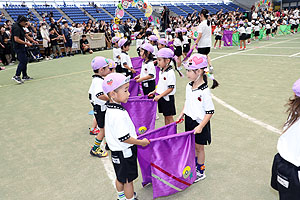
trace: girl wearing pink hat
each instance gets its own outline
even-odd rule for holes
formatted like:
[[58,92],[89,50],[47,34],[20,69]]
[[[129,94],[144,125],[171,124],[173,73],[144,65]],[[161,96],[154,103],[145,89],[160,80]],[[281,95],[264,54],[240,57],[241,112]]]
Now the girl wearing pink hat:
[[184,39],[183,38],[182,34],[181,29],[177,28],[175,31],[176,38],[175,36],[173,45],[174,47],[174,53],[176,57],[177,55],[176,63],[178,68],[180,68],[181,64],[182,63],[181,58],[183,54],[182,50],[183,50],[182,48]]
[[[186,98],[185,102],[184,107],[177,121],[181,121],[185,115],[185,131],[189,131],[194,130],[195,138],[196,146],[195,144],[196,154],[196,165],[197,179],[194,181],[197,182],[205,178],[206,176],[204,172],[205,168],[204,161],[205,163],[205,155],[204,146],[210,144],[211,142],[210,120],[215,110],[209,88],[208,89],[206,74],[204,70],[208,65],[206,56],[201,54],[193,54],[188,60],[188,62],[185,67],[187,71],[187,77],[191,82],[187,84],[186,89]],[[212,88],[213,88],[218,86],[217,81]]]
[[294,97],[290,98],[287,107],[288,119],[285,123],[282,135],[278,139],[277,147],[278,153],[275,155],[273,163],[272,171],[271,186],[279,192],[279,200],[298,200],[300,196],[300,144],[299,146],[300,138],[300,79],[294,83],[293,87]]
[[170,28],[169,27],[166,31],[166,33],[165,37],[169,43],[170,42],[173,41],[172,33],[172,29]]
[[186,56],[190,49],[190,45],[188,36],[187,35],[187,29],[185,28],[182,29],[183,39],[183,43],[182,41],[183,47],[183,57],[187,57]]

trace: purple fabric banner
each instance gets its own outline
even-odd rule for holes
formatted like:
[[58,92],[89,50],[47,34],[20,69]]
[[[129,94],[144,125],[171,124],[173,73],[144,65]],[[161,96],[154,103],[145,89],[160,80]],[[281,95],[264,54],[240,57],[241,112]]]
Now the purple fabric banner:
[[135,126],[136,132],[138,135],[150,130],[154,130],[155,129],[155,125],[157,106],[157,102],[156,102],[151,99],[147,99],[143,96],[139,97],[133,97],[129,98],[127,103],[123,104],[122,104],[129,114],[129,115]]
[[130,94],[130,97],[134,96],[138,96],[139,94],[143,95],[143,93],[142,89],[141,84],[136,82],[136,80],[132,79],[131,79],[129,83],[129,88],[128,90]]
[[171,41],[168,43],[168,47],[173,51],[174,51],[174,47],[170,45],[173,45],[173,41]]
[[223,37],[222,36],[222,41],[224,41],[224,46],[232,46],[232,36],[233,32],[228,30],[224,30]]
[[[143,180],[142,185],[144,186],[152,182],[151,170],[150,161],[151,163],[152,147],[153,146],[149,145],[145,147],[139,146],[138,147],[138,158],[142,174]],[[139,135],[138,138],[139,139],[147,138],[149,140],[161,137],[170,135],[178,133],[177,132],[177,127],[176,122],[175,122],[165,126],[164,126],[160,128],[146,133],[142,135]]]

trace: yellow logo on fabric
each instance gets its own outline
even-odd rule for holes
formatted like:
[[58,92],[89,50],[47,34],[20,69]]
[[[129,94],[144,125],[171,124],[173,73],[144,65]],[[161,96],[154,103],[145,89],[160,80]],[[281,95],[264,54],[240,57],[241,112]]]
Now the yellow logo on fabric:
[[190,166],[186,166],[183,171],[183,175],[184,179],[186,179],[190,176],[191,172],[191,167]]
[[139,126],[138,133],[140,134],[144,134],[147,130],[148,129],[144,126],[140,127]]

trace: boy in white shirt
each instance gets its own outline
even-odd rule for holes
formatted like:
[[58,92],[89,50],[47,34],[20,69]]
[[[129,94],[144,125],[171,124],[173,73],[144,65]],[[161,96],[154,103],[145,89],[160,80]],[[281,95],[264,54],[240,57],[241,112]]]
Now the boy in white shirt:
[[113,52],[113,59],[116,65],[117,65],[116,70],[116,72],[121,73],[122,73],[121,64],[121,58],[120,60],[121,56],[120,58],[121,54],[121,50],[118,46],[118,42],[120,39],[120,38],[115,36],[115,37],[112,38]]
[[129,77],[133,78],[133,74],[137,72],[133,69],[133,66],[130,58],[127,52],[129,51],[131,42],[129,41],[131,40],[124,39],[120,39],[118,43],[119,48],[121,48],[121,54],[120,58],[121,60],[121,64],[122,72],[126,74],[126,76],[131,76]]

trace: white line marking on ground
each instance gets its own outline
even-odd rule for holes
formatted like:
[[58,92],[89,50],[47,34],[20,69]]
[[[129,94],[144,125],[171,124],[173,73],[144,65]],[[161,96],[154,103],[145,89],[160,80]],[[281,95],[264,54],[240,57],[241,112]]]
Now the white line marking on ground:
[[116,178],[113,166],[111,161],[108,155],[107,157],[103,158],[101,158],[101,160],[104,166],[104,168],[108,176],[111,181],[111,182],[114,187],[115,188],[116,188],[115,183]]
[[213,99],[223,106],[227,108],[237,114],[243,118],[244,118],[264,128],[275,133],[281,134],[281,131],[278,129],[261,121],[246,114],[242,112],[230,105],[225,102],[217,97],[215,95],[211,94]]
[[300,52],[297,53],[289,56],[290,57],[294,57],[300,54]]
[[[242,56],[244,55],[249,56],[266,56],[275,57],[273,56],[278,57],[290,57],[290,55],[286,55],[274,54],[246,54],[242,53],[244,54],[237,54],[235,55]],[[213,52],[211,53],[218,54],[224,54],[226,53],[217,52]],[[297,57],[296,55],[295,57]]]

